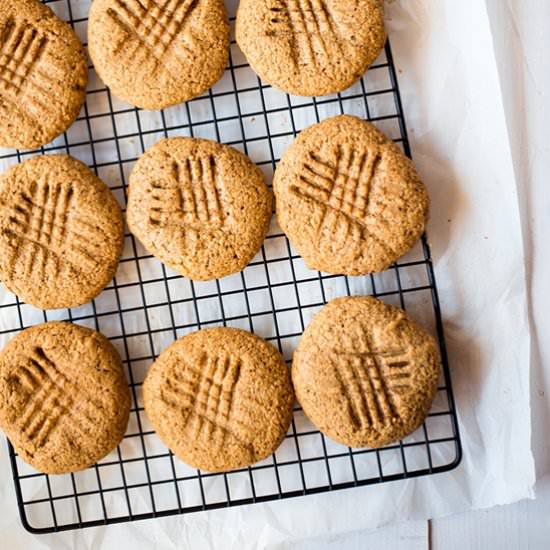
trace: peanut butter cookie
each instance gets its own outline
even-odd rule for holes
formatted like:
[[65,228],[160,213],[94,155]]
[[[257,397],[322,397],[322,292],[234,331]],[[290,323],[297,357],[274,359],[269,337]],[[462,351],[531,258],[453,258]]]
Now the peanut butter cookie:
[[0,2],[0,146],[14,148],[35,148],[46,144],[65,131],[75,120],[86,98],[87,72],[87,59],[82,45],[71,27],[59,19],[49,7],[36,0],[18,0]]
[[317,313],[305,331],[293,358],[292,378],[297,398],[306,414],[318,429],[335,441],[351,447],[379,447],[398,440],[414,431],[423,421],[429,410],[436,391],[440,370],[440,363],[436,342],[425,330],[410,319],[403,310],[388,305],[371,297],[349,297],[334,300]]
[[244,155],[235,149],[212,141],[182,137],[163,140],[147,151],[139,160],[130,177],[127,217],[129,228],[148,250],[171,268],[194,280],[207,280],[222,277],[242,270],[260,249],[268,229],[272,213],[272,196],[266,185],[262,172]]
[[98,75],[117,97],[133,105],[146,109],[160,109],[186,101],[203,93],[221,78],[228,62],[229,48],[229,23],[223,0],[94,0],[90,11],[88,31],[89,51]]
[[241,330],[230,328],[214,328],[200,331],[181,338],[162,353],[151,368],[143,385],[143,391],[145,410],[158,435],[177,457],[194,467],[213,472],[242,468],[265,458],[274,452],[283,440],[291,422],[294,397],[287,366],[279,352],[272,346],[260,338]]
[[97,296],[114,276],[122,250],[124,234],[120,207],[108,187],[83,163],[69,156],[36,156],[8,170],[0,178],[0,279],[8,289],[30,304],[43,309],[66,308],[80,306]]
[[0,425],[22,459],[41,472],[52,474],[70,473],[89,467],[114,449],[123,437],[128,421],[130,406],[130,393],[118,353],[109,341],[98,332],[70,323],[51,322],[24,330],[12,339],[0,354]]
[[385,42],[383,4],[382,0],[240,0],[237,16],[236,35],[237,41],[252,68],[262,79],[288,93],[304,96],[319,96],[342,91],[358,80],[381,52]]
[[407,252],[423,233],[428,214],[429,198],[413,164],[398,147],[372,124],[351,116],[343,115],[328,119],[303,131],[284,154],[276,170],[273,185],[276,201],[276,213],[280,225],[309,268],[335,274],[361,275],[384,270]]

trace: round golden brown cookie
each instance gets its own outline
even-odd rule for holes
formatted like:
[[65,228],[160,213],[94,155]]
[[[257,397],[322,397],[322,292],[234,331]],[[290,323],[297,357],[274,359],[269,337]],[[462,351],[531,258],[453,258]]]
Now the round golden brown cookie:
[[242,468],[261,460],[273,453],[283,440],[291,422],[294,397],[288,369],[280,353],[264,340],[248,332],[231,328],[212,328],[193,333],[180,339],[163,352],[152,366],[143,385],[144,406],[151,423],[161,439],[180,459],[194,467],[213,472]]
[[385,42],[383,2],[379,0],[241,0],[237,14],[236,35],[237,41],[252,68],[263,80],[289,93],[304,96],[319,96],[342,91],[358,80],[381,52]]
[[297,398],[305,413],[316,426],[333,440],[351,447],[379,447],[400,439],[415,430],[427,415],[436,391],[440,370],[440,363],[436,342],[425,330],[409,318],[404,311],[371,297],[347,297],[333,300],[315,315],[303,335],[293,358],[292,378]]
[[229,48],[229,23],[223,0],[94,0],[90,11],[88,30],[89,51],[98,75],[117,97],[129,103],[145,109],[160,109],[186,101],[203,93],[221,78],[228,62]]
[[105,456],[121,442],[127,425],[130,407],[130,393],[117,351],[105,337],[96,331],[69,323],[51,322],[24,330],[12,339],[0,353],[0,426],[22,459],[41,472],[53,474],[69,473],[86,468]]
[[328,119],[303,131],[284,154],[276,170],[273,185],[276,201],[276,213],[280,225],[309,268],[335,274],[361,275],[386,269],[409,250],[423,233],[429,209],[429,197],[411,161],[372,124],[348,115],[343,115]]
[[30,304],[43,309],[67,308],[82,305],[97,296],[114,276],[121,255],[124,235],[122,215],[118,203],[107,186],[84,164],[69,156],[36,156],[11,168],[0,177],[0,279],[8,289]]
[[71,27],[59,19],[50,8],[36,0],[19,0],[0,2],[0,147],[35,148],[46,144],[65,131],[76,118],[86,97],[87,73],[87,59],[82,45]]
[[272,213],[272,196],[266,185],[262,172],[244,155],[235,149],[212,141],[182,137],[163,140],[147,151],[139,160],[130,177],[127,218],[130,230],[150,252],[171,268],[194,280],[210,280],[241,271],[260,249],[268,229]]

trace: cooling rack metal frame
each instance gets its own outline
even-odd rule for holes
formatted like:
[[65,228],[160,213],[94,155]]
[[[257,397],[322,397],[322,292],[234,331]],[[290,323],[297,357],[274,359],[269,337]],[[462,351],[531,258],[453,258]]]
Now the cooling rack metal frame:
[[[462,452],[445,343],[441,314],[430,250],[425,236],[412,256],[408,255],[384,273],[356,279],[308,271],[276,224],[272,229],[261,252],[243,273],[203,286],[183,279],[154,260],[127,232],[125,250],[117,276],[100,297],[81,309],[39,313],[10,294],[0,305],[1,335],[4,340],[29,326],[52,319],[64,319],[106,332],[122,354],[133,397],[130,426],[124,440],[116,451],[85,472],[63,476],[49,476],[35,472],[18,458],[12,446],[8,444],[18,506],[23,527],[33,533],[47,533],[277,500],[440,473],[455,469],[461,460]],[[350,449],[335,445],[311,426],[297,405],[290,431],[281,448],[270,458],[249,468],[224,474],[208,474],[185,467],[159,444],[144,415],[139,391],[146,368],[166,345],[183,334],[206,326],[229,325],[252,330],[278,347],[288,360],[310,316],[332,297],[359,293],[371,294],[427,318],[439,341],[443,371],[434,406],[423,426],[410,437],[382,449]],[[270,88],[252,73],[233,41],[230,63],[223,81],[206,94],[171,111],[147,113],[118,102],[92,73],[87,102],[74,127],[54,142],[37,151],[0,151],[0,161],[9,165],[35,154],[69,153],[81,158],[106,181],[124,206],[128,173],[141,152],[160,138],[175,135],[207,136],[234,146],[249,154],[270,177],[284,147],[305,127],[304,110],[313,123],[333,114],[352,112],[374,122],[390,135],[409,157],[411,153],[390,43],[381,57],[357,85],[341,94],[320,98],[293,98]],[[43,0],[74,27],[85,42],[86,0]]]

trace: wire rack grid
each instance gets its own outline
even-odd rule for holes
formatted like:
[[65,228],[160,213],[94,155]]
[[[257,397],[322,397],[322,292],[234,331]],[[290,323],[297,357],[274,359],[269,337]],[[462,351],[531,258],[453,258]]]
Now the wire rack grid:
[[[262,250],[242,273],[207,283],[195,283],[176,275],[151,256],[126,232],[124,252],[116,278],[94,302],[72,310],[42,311],[29,306],[8,292],[0,291],[0,342],[2,346],[21,329],[49,320],[67,320],[99,330],[109,337],[121,354],[133,397],[130,421],[125,438],[115,451],[86,471],[64,476],[50,476],[38,473],[24,463],[8,445],[19,511],[24,528],[37,534],[261,502],[416,477],[451,470],[460,462],[461,449],[432,261],[425,237],[410,253],[384,273],[354,278],[309,271],[274,221]],[[252,331],[276,345],[288,361],[310,317],[334,296],[369,294],[404,308],[438,337],[443,364],[442,378],[431,412],[422,427],[406,439],[382,449],[348,449],[319,434],[297,405],[291,427],[281,447],[269,458],[246,469],[222,474],[210,474],[192,469],[174,458],[154,433],[144,413],[141,398],[141,385],[148,368],[157,355],[178,337],[204,327],[220,325],[233,326]],[[262,168],[269,182],[279,157],[300,130],[327,117],[343,113],[355,114],[374,123],[411,155],[390,44],[361,81],[341,94],[320,98],[300,98],[286,95],[259,81],[232,40],[230,62],[223,78],[207,94],[179,106],[159,112],[141,111],[117,100],[102,84],[90,65],[90,81],[86,104],[74,125],[54,142],[36,151],[0,150],[0,166],[2,170],[35,154],[68,153],[84,161],[109,185],[124,209],[128,174],[142,152],[163,137],[185,135],[210,138],[231,145],[246,153]],[[43,0],[63,19],[69,22],[86,44],[87,16],[91,0]],[[236,1],[226,2],[233,23]]]

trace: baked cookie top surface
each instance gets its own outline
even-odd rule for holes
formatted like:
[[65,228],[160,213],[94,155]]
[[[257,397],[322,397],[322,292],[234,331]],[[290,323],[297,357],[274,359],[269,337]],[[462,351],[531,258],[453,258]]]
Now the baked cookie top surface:
[[360,296],[334,299],[315,315],[305,331],[293,358],[292,378],[297,398],[305,413],[320,430],[335,441],[351,447],[379,447],[400,439],[412,432],[420,425],[428,413],[435,394],[440,373],[440,361],[436,343],[431,335],[408,317],[403,310],[385,304],[375,298]]
[[99,76],[117,97],[139,107],[147,109],[160,109],[186,101],[205,92],[222,76],[228,61],[229,49],[229,23],[223,0],[94,0],[90,11],[88,31],[89,52]]
[[237,14],[236,40],[254,71],[265,81],[289,93],[304,96],[319,96],[342,91],[359,79],[380,53],[384,45],[386,36],[384,26],[383,2],[379,0],[241,0]]
[[207,280],[222,277],[242,270],[260,249],[268,229],[272,213],[272,197],[261,171],[244,155],[235,149],[212,141],[182,137],[163,140],[147,151],[139,160],[130,177],[127,217],[129,228],[148,250],[168,266],[185,276],[195,280]]
[[49,309],[80,306],[97,296],[114,276],[122,250],[124,231],[120,207],[108,187],[83,163],[69,156],[36,156],[11,168],[0,177],[0,279],[7,288],[26,302],[42,309]]
[[86,328],[68,323],[51,322],[24,330],[12,339],[0,353],[0,425],[22,459],[41,472],[59,474],[77,471],[88,467],[109,453],[122,439],[128,420],[130,405],[130,394],[119,356],[112,344],[101,334]]
[[193,333],[180,339],[163,352],[152,366],[143,385],[145,410],[160,438],[180,459],[194,467],[213,472],[245,467],[265,458],[275,451],[286,435],[291,420],[294,397],[287,366],[279,352],[265,341],[245,331],[229,328],[214,328]]
[[50,8],[36,0],[1,1],[0,8],[0,146],[14,148],[35,148],[46,144],[65,131],[76,118],[86,97],[87,73],[87,59],[81,43],[69,25],[61,21]]
[[295,141],[285,152],[276,170],[273,183],[276,202],[276,214],[280,225],[309,268],[335,274],[360,275],[384,270],[411,249],[423,233],[428,214],[429,198],[413,164],[399,149],[372,124],[348,115],[341,115],[324,121],[301,132]]

